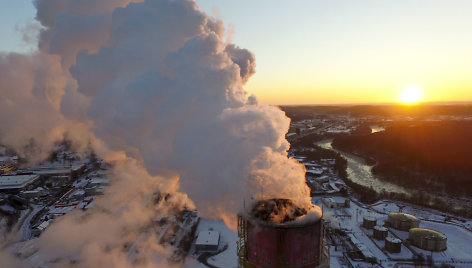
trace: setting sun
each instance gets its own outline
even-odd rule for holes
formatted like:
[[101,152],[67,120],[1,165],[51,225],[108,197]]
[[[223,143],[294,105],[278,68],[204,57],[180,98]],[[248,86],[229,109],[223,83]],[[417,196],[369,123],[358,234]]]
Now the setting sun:
[[406,104],[412,104],[420,102],[423,98],[423,92],[421,88],[419,86],[415,85],[409,85],[403,89],[399,95],[400,101]]

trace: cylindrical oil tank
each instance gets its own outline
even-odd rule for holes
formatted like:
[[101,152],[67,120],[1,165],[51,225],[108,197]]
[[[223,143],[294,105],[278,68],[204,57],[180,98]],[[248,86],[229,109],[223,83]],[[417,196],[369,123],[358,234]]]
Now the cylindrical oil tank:
[[376,226],[375,225],[373,235],[374,233],[374,238],[378,240],[385,240],[388,234],[388,229],[384,227],[378,226]]
[[397,229],[397,230],[408,231],[409,229],[418,227],[420,223],[420,220],[416,217],[412,215],[405,213],[390,212],[388,216],[388,220],[387,221],[391,227]]
[[376,219],[374,217],[366,216],[368,217],[364,217],[363,222],[363,227],[367,229],[373,229],[376,224]]
[[322,225],[321,220],[318,220],[301,224],[285,225],[261,222],[257,220],[247,220],[247,260],[255,267],[265,268],[278,267],[309,268],[318,266],[320,258],[321,229]]
[[387,237],[385,240],[385,249],[390,252],[393,253],[400,253],[401,251],[401,245],[402,241],[399,239],[392,237]]
[[447,249],[447,236],[440,232],[435,230],[423,228],[412,228],[409,232],[409,240],[411,240],[414,245],[422,249],[430,251],[442,251]]

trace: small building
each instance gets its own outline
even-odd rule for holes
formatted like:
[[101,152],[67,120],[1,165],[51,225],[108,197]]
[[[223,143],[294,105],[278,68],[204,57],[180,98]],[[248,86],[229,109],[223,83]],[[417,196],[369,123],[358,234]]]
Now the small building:
[[411,240],[412,244],[422,249],[430,251],[442,251],[447,249],[447,236],[440,232],[435,230],[423,228],[413,228],[409,230],[409,240]]
[[403,231],[408,231],[412,228],[415,228],[419,226],[420,222],[420,220],[416,217],[412,215],[406,213],[402,213],[391,212],[388,216],[387,225],[395,229]]
[[326,158],[322,158],[320,161],[324,163],[326,163],[330,165],[335,165],[336,163],[336,159]]
[[21,194],[22,197],[29,199],[33,198],[37,198],[40,197],[41,193],[41,191],[36,189],[34,190],[22,191]]
[[218,249],[219,242],[220,238],[220,236],[219,232],[215,231],[211,231],[207,230],[208,231],[201,231],[198,235],[196,242],[196,250],[199,251],[217,251]]
[[329,176],[328,176],[324,175],[326,176],[316,177],[314,179],[315,181],[320,184],[324,183],[328,183],[329,181]]
[[46,220],[36,227],[32,229],[32,235],[38,237],[52,222],[52,220]]
[[326,198],[322,198],[322,201],[323,205],[329,208],[341,208],[350,207],[350,200],[345,198],[339,197],[324,197]]
[[[307,169],[306,172],[307,175],[316,176],[314,177],[322,175],[324,171],[322,170],[324,169],[318,168],[315,168],[311,169]],[[327,182],[326,180],[325,182]]]
[[105,178],[95,177],[93,178],[92,178],[89,184],[89,187],[95,187],[104,186],[108,186],[109,184],[109,180]]
[[102,195],[104,193],[105,189],[105,187],[103,186],[98,186],[94,187],[88,187],[84,189],[85,191],[85,197],[87,197],[97,195]]

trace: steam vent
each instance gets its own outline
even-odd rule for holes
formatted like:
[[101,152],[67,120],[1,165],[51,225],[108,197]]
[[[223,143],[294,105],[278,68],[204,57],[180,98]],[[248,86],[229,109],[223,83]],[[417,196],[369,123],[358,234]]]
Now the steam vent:
[[250,211],[246,211],[246,215],[238,215],[238,233],[239,237],[238,246],[238,254],[240,267],[261,268],[282,267],[301,268],[324,267],[329,267],[329,250],[324,242],[322,221],[319,216],[313,217],[306,209],[298,207],[290,200],[286,199],[272,199],[257,202]]

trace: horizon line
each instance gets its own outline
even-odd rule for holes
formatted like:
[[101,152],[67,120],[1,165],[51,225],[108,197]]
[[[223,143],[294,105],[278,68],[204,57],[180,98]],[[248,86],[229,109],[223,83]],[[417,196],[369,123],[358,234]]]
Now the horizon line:
[[472,100],[467,100],[469,101],[440,101],[422,102],[414,104],[406,104],[398,102],[364,102],[342,103],[323,103],[301,104],[271,104],[269,105],[280,106],[348,106],[371,105],[382,106],[386,105],[409,106],[435,105],[465,105],[467,104],[472,105]]

